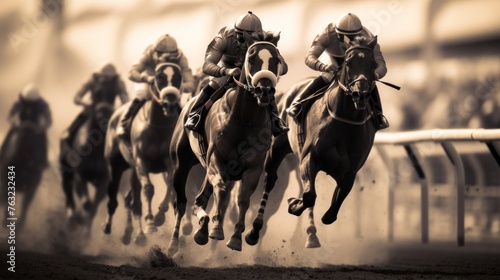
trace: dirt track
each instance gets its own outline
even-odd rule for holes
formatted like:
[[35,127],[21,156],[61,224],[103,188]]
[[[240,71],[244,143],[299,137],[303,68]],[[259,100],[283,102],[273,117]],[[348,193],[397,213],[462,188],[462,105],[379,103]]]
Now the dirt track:
[[297,279],[447,279],[498,279],[500,275],[500,254],[498,248],[471,245],[459,248],[452,244],[402,245],[393,244],[388,248],[389,257],[384,263],[356,265],[329,265],[317,268],[305,267],[275,267],[259,265],[222,268],[181,267],[167,259],[160,253],[150,253],[124,264],[115,266],[100,264],[107,262],[106,256],[97,256],[51,255],[29,252],[21,252],[17,254],[16,273],[7,272],[5,265],[0,274],[2,279],[153,279]]

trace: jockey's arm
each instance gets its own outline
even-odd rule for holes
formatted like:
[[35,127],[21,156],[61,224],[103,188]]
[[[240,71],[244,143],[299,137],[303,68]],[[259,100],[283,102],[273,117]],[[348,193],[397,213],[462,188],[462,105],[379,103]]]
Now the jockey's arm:
[[84,83],[82,87],[78,90],[74,98],[74,103],[77,105],[81,105],[83,106],[90,105],[83,102],[83,98],[90,90],[93,84],[93,78],[91,77],[88,81]]
[[141,83],[148,82],[147,79],[148,75],[145,70],[146,70],[146,65],[151,62],[149,62],[150,58],[150,54],[151,52],[149,46],[144,52],[141,57],[138,63],[134,64],[129,72],[129,77],[128,75],[129,80],[130,80],[137,83]]
[[183,92],[191,94],[194,90],[194,79],[191,68],[189,66],[187,58],[183,55],[182,54],[179,64],[180,67],[182,72],[183,82]]
[[324,32],[318,35],[317,35],[308,51],[308,52],[305,58],[305,64],[310,68],[316,71],[320,71],[325,72],[329,67],[329,66],[321,62],[319,58],[323,52],[324,52],[328,45],[328,34]]
[[120,79],[118,79],[117,84],[117,91],[118,95],[116,95],[120,98],[121,104],[127,103],[129,101],[129,97],[128,93],[126,89],[125,83]]
[[220,77],[225,76],[225,72],[226,68],[218,66],[218,64],[222,57],[227,44],[225,40],[217,35],[209,45],[206,52],[205,57],[205,61],[202,67],[204,73],[210,76],[216,77]]
[[375,74],[377,79],[381,79],[382,78],[386,75],[387,71],[385,60],[380,49],[380,45],[377,43],[374,48],[374,53],[375,59],[377,66],[375,70]]

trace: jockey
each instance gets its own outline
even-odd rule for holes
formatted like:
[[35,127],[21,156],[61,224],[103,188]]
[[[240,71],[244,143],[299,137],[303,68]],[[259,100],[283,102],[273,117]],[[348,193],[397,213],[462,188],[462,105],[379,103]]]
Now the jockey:
[[[337,24],[330,23],[321,34],[317,35],[312,44],[305,58],[305,64],[312,69],[323,73],[308,84],[306,88],[296,97],[288,109],[286,110],[289,115],[296,118],[301,111],[301,102],[315,92],[333,81],[339,68],[343,64],[348,41],[352,41],[356,36],[362,36],[366,38],[370,41],[374,36],[367,28],[363,26],[359,18],[351,13],[341,17]],[[382,113],[382,107],[377,87],[375,86],[371,94],[374,104],[376,126],[380,129],[384,129],[390,126]],[[381,52],[379,44],[377,44],[374,49],[375,60],[377,65],[375,71],[376,80],[384,77],[387,71],[386,64]],[[326,51],[330,58],[331,64],[324,64],[319,59],[320,55]]]
[[[107,63],[99,70],[93,73],[89,80],[87,80],[76,94],[74,98],[74,104],[84,106],[84,110],[79,114],[63,135],[62,140],[70,143],[76,134],[77,131],[89,116],[88,108],[92,105],[102,102],[106,102],[114,105],[115,99],[118,95],[122,104],[128,102],[129,97],[124,83],[120,78],[113,64]],[[89,91],[91,95],[91,104],[85,103],[83,99]]]
[[[190,130],[197,131],[197,127],[205,104],[216,90],[232,81],[232,77],[237,77],[240,75],[248,45],[245,41],[243,33],[245,32],[253,37],[260,35],[279,36],[263,31],[260,19],[250,11],[246,14],[240,16],[233,26],[229,26],[223,27],[208,45],[203,66],[203,72],[212,77],[207,85],[200,92],[186,122],[185,127]],[[270,106],[272,126],[272,132],[276,136],[286,132],[289,130],[284,123],[279,117],[275,100],[273,99]],[[280,56],[281,63],[283,67],[281,75],[286,74],[287,70],[287,66],[283,58]]]
[[183,53],[178,47],[175,38],[168,34],[161,36],[154,45],[150,45],[146,48],[138,62],[133,65],[129,73],[129,80],[138,83],[145,83],[145,85],[136,87],[139,91],[134,98],[127,111],[118,130],[118,135],[122,138],[126,139],[130,129],[131,121],[145,102],[151,98],[149,91],[145,90],[154,80],[155,70],[156,66],[160,64],[169,62],[178,65],[181,69],[183,81],[182,88],[184,93],[191,94],[194,90],[194,80],[192,72],[187,59]]
[[[50,127],[52,123],[51,112],[48,103],[41,97],[38,89],[34,85],[30,83],[24,87],[19,95],[19,99],[15,102],[9,113],[8,120],[11,126],[15,127],[20,125],[23,121],[35,117],[30,121],[33,121],[42,131]],[[34,114],[27,116],[23,109],[28,103],[33,104],[38,103],[37,110]]]

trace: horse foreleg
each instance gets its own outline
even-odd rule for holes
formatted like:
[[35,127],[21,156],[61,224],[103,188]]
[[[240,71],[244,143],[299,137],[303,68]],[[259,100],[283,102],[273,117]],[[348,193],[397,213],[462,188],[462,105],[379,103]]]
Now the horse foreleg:
[[188,165],[176,165],[178,166],[182,166],[178,169],[174,170],[173,175],[173,185],[176,193],[176,197],[174,205],[175,211],[175,224],[174,229],[171,240],[169,245],[167,255],[172,256],[178,252],[179,242],[179,235],[180,225],[186,209],[187,200],[185,192],[185,185],[187,180],[187,176],[189,172],[189,168],[183,169]]
[[158,212],[154,217],[154,225],[158,227],[164,224],[166,219],[165,214],[168,211],[169,205],[173,198],[173,183],[170,177],[170,171],[166,171],[168,172],[163,172],[162,175],[164,181],[166,185],[165,194],[165,196],[163,200],[160,204],[158,208]]
[[278,178],[278,169],[285,156],[291,152],[290,145],[278,145],[273,143],[273,145],[268,153],[268,156],[265,163],[265,189],[261,199],[260,206],[257,216],[254,220],[252,224],[252,229],[245,235],[245,240],[248,244],[253,246],[257,244],[260,236],[259,232],[263,228],[264,224],[264,215],[269,195],[274,188],[275,185]]
[[250,198],[257,186],[259,181],[262,170],[261,168],[256,168],[256,169],[245,171],[242,177],[241,184],[239,192],[237,205],[239,209],[239,216],[238,221],[235,226],[234,232],[230,240],[226,244],[229,248],[234,250],[241,251],[242,249],[242,234],[245,229],[245,221],[246,213],[249,207],[250,202]]
[[313,160],[311,160],[311,156],[309,153],[301,162],[299,168],[300,176],[302,184],[304,187],[304,191],[301,199],[295,198],[289,198],[288,201],[289,206],[287,211],[291,214],[298,216],[302,214],[304,210],[315,205],[316,196],[315,181],[317,174],[318,170],[317,170]]
[[332,200],[331,205],[322,218],[322,222],[325,224],[331,224],[336,221],[338,213],[343,202],[350,192],[354,183],[355,178],[356,174],[348,174],[340,181],[335,189]]
[[142,211],[141,188],[141,184],[137,175],[137,173],[133,173],[131,182],[132,194],[132,199],[131,208],[133,215],[134,219],[136,222],[138,227],[136,236],[134,241],[137,245],[142,246],[146,246],[146,237],[144,234],[142,227]]
[[132,189],[133,188],[129,189],[124,199],[126,212],[126,224],[123,236],[122,236],[121,240],[124,245],[126,245],[130,244],[133,231],[132,214],[132,206],[133,194]]
[[[146,198],[147,208],[147,213],[145,217],[146,225],[145,232],[149,234],[157,231],[157,227],[155,225],[153,220],[154,220],[152,212],[152,200],[155,191],[152,183],[149,176],[148,169],[143,161],[137,158],[136,163],[136,174],[138,179],[140,183],[139,190],[142,189]],[[135,201],[140,201],[140,191],[138,197],[133,200]]]
[[93,221],[96,215],[100,204],[105,197],[106,195],[106,191],[105,187],[109,184],[107,179],[104,179],[100,178],[102,179],[96,181],[94,185],[96,189],[96,192],[93,201],[89,210],[89,216],[87,222],[87,229],[89,237],[90,237],[91,232],[93,223]]
[[317,248],[321,247],[321,245],[318,238],[316,234],[317,230],[314,221],[314,206],[309,208],[309,213],[308,217],[309,221],[309,225],[306,230],[306,232],[308,236],[305,247],[308,248]]
[[104,234],[111,234],[112,219],[118,205],[117,195],[119,190],[120,182],[123,173],[127,167],[126,163],[122,160],[123,161],[113,161],[109,164],[111,171],[111,179],[108,183],[107,188],[108,202],[107,206],[108,214],[105,222],[102,227]]
[[208,215],[205,210],[207,206],[209,200],[213,192],[214,188],[210,183],[208,179],[208,173],[204,180],[201,188],[198,195],[195,197],[194,214],[199,218],[199,228],[195,231],[194,238],[195,242],[200,245],[204,245],[208,243],[208,224],[210,220]]

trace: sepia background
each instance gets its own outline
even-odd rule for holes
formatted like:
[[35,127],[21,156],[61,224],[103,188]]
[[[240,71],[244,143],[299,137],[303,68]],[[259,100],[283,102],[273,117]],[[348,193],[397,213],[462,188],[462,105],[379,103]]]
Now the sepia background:
[[[49,130],[51,162],[56,161],[58,152],[58,138],[82,109],[73,104],[73,97],[84,81],[95,71],[108,62],[114,63],[126,84],[129,95],[133,97],[133,83],[126,79],[130,66],[136,62],[145,48],[166,32],[175,37],[179,47],[185,54],[193,71],[201,67],[207,45],[222,26],[231,25],[241,15],[251,10],[261,19],[264,30],[282,32],[278,48],[290,67],[288,74],[280,78],[278,89],[284,91],[304,77],[319,75],[304,65],[304,57],[314,37],[343,14],[350,12],[357,14],[368,29],[377,36],[387,64],[388,74],[383,80],[402,86],[400,91],[378,84],[386,116],[391,124],[389,132],[443,128],[500,128],[500,2],[495,0],[369,0],[346,1],[320,0],[304,1],[294,0],[272,1],[251,0],[117,1],[77,0],[9,1],[0,3],[0,139],[4,137],[8,130],[7,113],[24,86],[32,82],[38,87],[52,109],[53,125]],[[260,249],[243,245],[243,253],[231,252],[223,244],[201,247],[194,244],[191,235],[185,238],[186,249],[181,262],[188,265],[198,265],[206,261],[207,255],[217,253],[216,260],[212,265],[252,263],[283,265],[357,264],[384,261],[387,243],[387,186],[395,181],[395,240],[417,244],[420,240],[419,181],[401,149],[394,147],[386,150],[396,159],[394,170],[387,170],[375,149],[360,173],[353,190],[343,207],[338,221],[332,226],[318,225],[318,232],[323,248],[314,251],[304,252],[306,220],[286,214],[286,199],[275,203],[282,203],[278,216],[270,218],[268,233]],[[104,202],[95,223],[91,242],[83,246],[67,245],[76,240],[65,229],[63,196],[56,168],[50,168],[46,174],[28,218],[30,222],[26,231],[20,235],[28,249],[54,252],[80,250],[86,254],[114,256],[102,262],[116,264],[126,263],[147,249],[121,246],[117,235],[104,236],[100,230],[106,211]],[[500,245],[500,174],[498,166],[481,143],[459,144],[468,171],[466,209],[466,246]],[[437,146],[431,143],[423,146],[427,160],[424,166],[432,182],[430,197],[431,205],[430,232],[431,242],[455,243],[454,175],[450,164]],[[325,211],[336,183],[325,175],[318,178],[318,210]],[[171,222],[150,240],[150,245],[168,246]],[[295,179],[292,175],[284,198],[300,194]],[[157,184],[156,199],[163,198],[163,180],[155,180]],[[116,220],[124,217],[123,208],[118,208]],[[249,222],[257,208],[254,204],[254,210],[247,215]],[[262,193],[259,188],[254,197],[256,202]],[[115,232],[122,230],[118,221]]]

